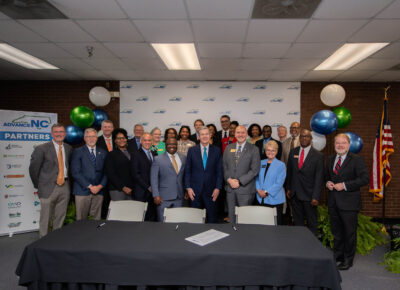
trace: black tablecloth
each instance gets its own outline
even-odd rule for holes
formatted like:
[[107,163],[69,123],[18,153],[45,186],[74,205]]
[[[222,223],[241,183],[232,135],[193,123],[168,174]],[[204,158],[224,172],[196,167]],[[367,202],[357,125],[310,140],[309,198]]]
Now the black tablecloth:
[[[20,278],[19,283],[33,289],[54,289],[51,285],[67,289],[72,289],[80,285],[94,285],[97,290],[99,285],[148,285],[231,286],[281,286],[294,285],[310,287],[323,287],[340,290],[340,276],[331,252],[322,245],[306,227],[299,227],[248,225],[236,225],[237,232],[228,224],[180,224],[176,231],[176,224],[107,221],[105,225],[99,228],[100,221],[80,221],[53,232],[41,239],[27,246],[24,251],[16,271]],[[202,247],[186,241],[185,238],[202,232],[212,228],[229,234],[229,236],[206,246]]]

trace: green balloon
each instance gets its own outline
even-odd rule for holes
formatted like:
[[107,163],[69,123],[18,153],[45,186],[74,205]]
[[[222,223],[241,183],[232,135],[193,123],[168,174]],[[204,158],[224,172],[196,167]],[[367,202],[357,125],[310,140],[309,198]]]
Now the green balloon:
[[338,128],[345,128],[351,122],[352,116],[350,112],[347,108],[343,107],[338,107],[334,109],[333,110],[333,111],[336,115],[338,119]]
[[93,111],[87,107],[83,106],[78,106],[71,110],[70,117],[71,121],[77,126],[84,129],[85,128],[89,127],[93,124],[95,117]]

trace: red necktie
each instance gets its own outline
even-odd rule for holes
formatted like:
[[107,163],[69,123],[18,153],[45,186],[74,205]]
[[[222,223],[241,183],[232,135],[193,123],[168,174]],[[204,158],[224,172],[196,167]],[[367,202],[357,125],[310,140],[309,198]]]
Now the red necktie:
[[304,149],[301,149],[300,159],[298,165],[300,170],[302,168],[304,161]]
[[341,157],[340,155],[334,169],[334,173],[337,175],[339,170],[341,166]]

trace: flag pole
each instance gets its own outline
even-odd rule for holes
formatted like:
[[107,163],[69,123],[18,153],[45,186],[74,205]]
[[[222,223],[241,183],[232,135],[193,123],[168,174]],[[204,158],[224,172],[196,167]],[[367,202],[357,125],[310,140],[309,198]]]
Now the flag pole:
[[[385,224],[385,220],[386,198],[386,162],[383,168],[383,173],[382,190],[383,197],[382,204],[382,220],[383,228],[386,229]],[[385,91],[385,99],[387,99],[387,93],[390,88],[390,85],[384,89]]]

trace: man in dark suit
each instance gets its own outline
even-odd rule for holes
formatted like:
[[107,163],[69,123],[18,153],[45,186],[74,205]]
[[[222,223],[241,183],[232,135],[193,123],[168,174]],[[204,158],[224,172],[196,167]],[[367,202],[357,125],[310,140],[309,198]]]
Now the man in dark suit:
[[157,211],[158,221],[163,221],[164,208],[169,208],[182,207],[184,196],[183,179],[185,168],[186,158],[183,154],[177,153],[177,139],[169,137],[166,142],[166,153],[158,156],[155,158],[151,168],[151,185],[154,202],[157,206]]
[[262,130],[263,138],[264,139],[257,140],[255,144],[258,148],[260,152],[260,159],[262,160],[267,159],[267,157],[265,151],[265,145],[268,141],[272,140],[276,142],[278,145],[278,151],[276,157],[277,159],[281,160],[282,150],[282,143],[276,140],[271,137],[272,133],[272,127],[269,125],[265,125]]
[[221,150],[217,147],[209,144],[210,136],[209,128],[203,126],[199,128],[198,133],[199,131],[200,144],[190,148],[188,152],[185,169],[185,187],[192,202],[192,207],[197,208],[206,208],[207,220],[210,223],[217,223],[216,203],[219,193],[222,187],[222,182],[223,178],[222,174],[222,159]]
[[291,200],[294,222],[295,226],[304,226],[304,219],[306,220],[308,228],[317,236],[318,232],[317,227],[317,207],[319,202],[323,184],[323,171],[324,163],[323,154],[316,150],[311,146],[312,140],[312,136],[310,131],[302,128],[300,135],[300,146],[295,148],[290,151],[287,166],[286,192],[287,198]]
[[224,115],[220,117],[221,130],[217,132],[217,135],[220,140],[221,140],[224,138],[228,138],[229,136],[229,135],[230,117],[228,115]]
[[113,121],[109,120],[103,120],[101,126],[101,131],[103,132],[102,136],[98,137],[96,144],[96,146],[101,148],[105,150],[106,151],[111,152],[115,146],[115,141],[112,137],[112,133],[114,129]]
[[73,194],[75,195],[76,215],[77,220],[87,219],[88,215],[92,216],[95,220],[99,220],[101,216],[101,210],[103,199],[103,189],[107,183],[107,178],[105,174],[104,167],[107,151],[101,148],[96,146],[97,138],[97,131],[92,128],[87,128],[84,133],[84,138],[85,144],[74,151],[71,162],[71,171],[74,181]]
[[140,149],[141,145],[141,136],[143,135],[144,131],[144,129],[142,125],[140,124],[135,124],[134,127],[134,131],[133,129],[134,136],[132,139],[128,140],[128,151],[131,155],[132,156]]
[[51,221],[52,212],[54,217],[52,225],[52,229],[54,230],[62,227],[65,218],[70,195],[70,187],[68,179],[68,174],[69,164],[73,150],[71,146],[63,142],[66,135],[65,127],[60,124],[54,124],[51,129],[52,141],[40,145],[36,147],[32,154],[29,168],[29,172],[34,188],[37,188],[41,207],[40,213],[39,232],[40,237],[45,236],[48,232]]
[[350,144],[350,138],[345,134],[338,134],[335,138],[335,143],[334,143],[336,154],[328,157],[326,164],[325,172],[326,186],[329,190],[327,203],[330,217],[331,230],[334,237],[334,254],[337,262],[341,262],[338,266],[338,270],[347,270],[352,266],[354,257],[356,250],[356,245],[358,214],[361,208],[361,199],[360,188],[368,184],[369,180],[366,166],[362,157],[349,152]]
[[196,119],[194,123],[195,133],[191,135],[189,139],[197,144],[201,143],[200,142],[199,137],[199,129],[205,125],[203,121],[200,119]]
[[152,189],[150,181],[150,177],[151,167],[154,157],[151,152],[150,149],[152,142],[152,138],[150,134],[146,132],[141,135],[141,146],[131,159],[132,163],[132,173],[134,181],[133,198],[135,200],[144,202],[148,202],[148,206],[145,217],[145,221],[157,221],[156,208],[152,194]]

